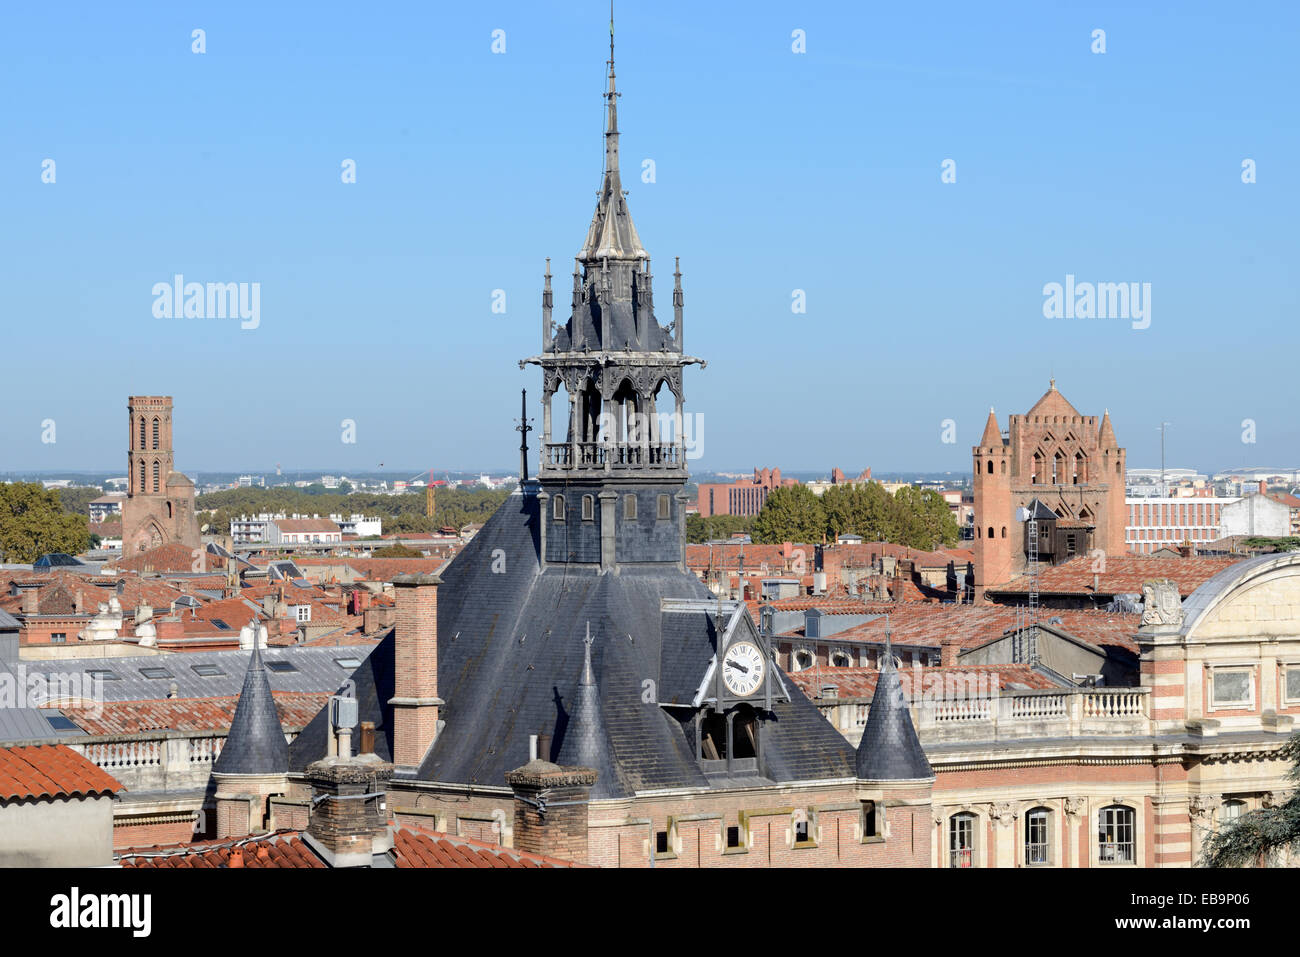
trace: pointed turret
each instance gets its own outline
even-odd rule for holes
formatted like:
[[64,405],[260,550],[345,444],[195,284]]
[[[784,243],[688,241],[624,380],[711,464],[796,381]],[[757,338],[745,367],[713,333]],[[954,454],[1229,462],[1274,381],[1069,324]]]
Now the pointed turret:
[[642,246],[628,209],[621,183],[619,164],[619,133],[617,123],[617,99],[619,95],[615,84],[613,23],[611,14],[611,31],[609,69],[607,81],[607,121],[605,135],[605,169],[596,209],[584,244],[578,255],[581,260],[589,263],[606,258],[618,260],[648,260],[648,254]]
[[287,772],[289,765],[288,747],[271,691],[260,647],[254,645],[230,730],[221,753],[213,765],[213,774],[281,774]]
[[893,661],[892,644],[887,625],[885,656],[871,704],[866,726],[856,752],[857,777],[861,781],[934,781],[934,775],[917,737],[898,673]]
[[1002,444],[1002,437],[994,409],[990,406],[990,411],[982,437],[979,444],[982,448],[999,448]]
[[1109,416],[1108,408],[1104,413],[1099,429],[1098,446],[1103,449],[1112,449],[1117,447],[1117,442]]
[[572,696],[567,722],[555,763],[561,766],[590,768],[596,771],[598,775],[590,793],[593,798],[615,796],[622,793],[610,753],[610,744],[604,721],[599,693],[592,662],[592,638],[588,624],[584,647],[584,660],[578,684]]

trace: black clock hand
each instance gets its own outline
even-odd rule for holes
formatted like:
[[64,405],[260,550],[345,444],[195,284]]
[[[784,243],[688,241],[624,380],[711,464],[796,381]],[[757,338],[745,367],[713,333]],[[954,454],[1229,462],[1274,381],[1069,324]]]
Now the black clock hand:
[[727,659],[726,664],[744,673],[748,673],[749,669],[732,659]]

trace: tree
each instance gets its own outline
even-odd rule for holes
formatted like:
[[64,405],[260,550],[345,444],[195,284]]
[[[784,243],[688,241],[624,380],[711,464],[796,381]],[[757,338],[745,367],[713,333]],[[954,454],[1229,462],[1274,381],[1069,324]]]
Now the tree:
[[955,545],[959,539],[960,531],[947,503],[939,493],[931,489],[922,489],[915,486],[904,486],[897,490],[894,497],[897,532],[896,543],[930,551],[942,545]]
[[759,514],[754,521],[752,533],[754,541],[764,543],[799,542],[821,542],[826,530],[826,515],[821,503],[815,494],[804,484],[776,488],[769,493]]
[[[1265,864],[1274,853],[1287,850],[1300,852],[1300,790],[1295,790],[1285,802],[1274,807],[1262,808],[1243,814],[1235,821],[1225,825],[1207,839],[1202,850],[1201,865],[1211,867],[1239,867]],[[1279,756],[1293,764],[1287,775],[1290,780],[1300,782],[1300,733],[1296,733],[1280,749]]]
[[399,544],[377,548],[372,553],[372,557],[377,558],[420,558],[424,557],[423,553],[415,549]]
[[701,543],[713,540],[729,538],[736,533],[752,533],[754,518],[749,516],[717,515],[706,517],[690,513],[686,518],[686,535],[688,543]]
[[103,495],[102,488],[91,486],[77,486],[57,490],[59,500],[64,510],[71,514],[89,515],[89,503]]
[[879,483],[874,481],[861,485],[833,486],[822,495],[822,504],[826,514],[826,533],[829,540],[836,540],[839,535],[850,533],[861,535],[866,541],[894,541],[897,533],[894,505],[889,495]]
[[45,553],[58,552],[76,554],[89,549],[90,537],[87,515],[65,513],[58,493],[44,489],[39,483],[0,484],[0,550],[4,561],[14,563],[31,563]]

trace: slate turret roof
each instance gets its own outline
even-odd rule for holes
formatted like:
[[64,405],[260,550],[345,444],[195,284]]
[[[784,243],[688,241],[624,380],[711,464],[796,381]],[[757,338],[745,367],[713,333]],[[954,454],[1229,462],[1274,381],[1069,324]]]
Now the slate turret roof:
[[286,772],[289,767],[288,749],[279,716],[271,692],[260,648],[254,646],[230,730],[221,753],[213,765],[213,774],[273,774]]
[[922,748],[912,722],[908,705],[893,658],[891,645],[887,637],[885,663],[878,678],[867,721],[856,755],[857,777],[864,781],[934,781],[934,774]]

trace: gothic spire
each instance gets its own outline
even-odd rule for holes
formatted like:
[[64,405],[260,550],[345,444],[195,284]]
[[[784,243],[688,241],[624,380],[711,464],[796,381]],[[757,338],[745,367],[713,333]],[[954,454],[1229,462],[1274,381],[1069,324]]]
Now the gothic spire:
[[619,132],[617,122],[617,98],[621,95],[616,90],[614,55],[613,13],[611,4],[610,39],[610,54],[606,94],[605,169],[596,209],[584,244],[579,253],[579,259],[590,263],[604,258],[631,260],[648,259],[648,255],[642,246],[629,212],[621,183],[619,164]]

